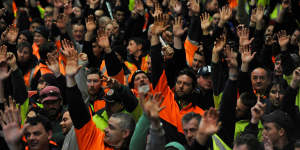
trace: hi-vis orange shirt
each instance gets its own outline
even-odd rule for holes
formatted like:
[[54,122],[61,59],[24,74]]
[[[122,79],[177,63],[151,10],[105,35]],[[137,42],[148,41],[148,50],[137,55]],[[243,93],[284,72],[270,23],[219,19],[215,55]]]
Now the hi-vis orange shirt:
[[78,146],[80,150],[113,150],[113,148],[109,147],[104,143],[104,139],[105,133],[96,127],[95,122],[94,124],[92,117],[89,122],[84,125],[81,129],[77,129],[75,128],[76,135]]
[[[136,65],[130,62],[126,61],[124,63],[129,70],[130,70],[130,74],[128,78],[128,79],[125,80],[125,82],[129,83],[131,80],[131,78],[135,71],[139,70],[138,69]],[[149,55],[145,55],[147,56],[142,57],[141,66],[140,70],[141,70],[147,73],[148,71],[148,66],[147,62],[149,58],[150,60],[150,56]]]
[[165,106],[165,107],[160,113],[160,118],[164,120],[177,128],[177,131],[183,133],[183,131],[181,123],[182,117],[186,114],[190,112],[198,113],[198,114],[202,115],[204,114],[204,110],[197,106],[193,106],[192,103],[190,103],[186,106],[180,110],[180,109],[175,99],[174,98],[174,94],[172,90],[170,88],[167,83],[167,79],[165,73],[165,71],[164,70],[158,82],[156,88],[155,86],[154,93],[156,93],[161,92],[164,97],[165,97],[161,105],[162,107]]
[[186,55],[186,59],[189,66],[193,66],[192,65],[194,54],[197,50],[198,48],[198,46],[192,43],[188,38],[189,37],[187,37],[184,44],[185,51]]

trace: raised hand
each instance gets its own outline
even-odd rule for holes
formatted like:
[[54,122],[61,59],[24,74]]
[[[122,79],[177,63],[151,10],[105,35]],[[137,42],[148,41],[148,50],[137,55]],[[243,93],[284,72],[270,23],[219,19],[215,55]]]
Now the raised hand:
[[293,72],[293,76],[290,86],[295,89],[299,87],[300,81],[300,67],[296,68]]
[[211,25],[212,20],[211,22],[210,19],[210,14],[206,12],[204,13],[200,16],[201,23],[201,27],[203,31],[207,31],[208,29]]
[[24,132],[24,128],[25,130],[27,128],[29,124],[25,124],[22,129],[21,126],[21,117],[20,112],[16,105],[16,103],[11,99],[13,98],[9,97],[9,108],[6,104],[4,112],[1,109],[0,112],[0,120],[2,128],[3,128],[3,132],[5,140],[10,148],[13,149],[17,147],[19,144],[19,147],[21,143],[20,142]]
[[236,57],[237,59],[237,53],[232,50],[234,49],[229,47],[231,46],[227,45],[226,46],[225,52],[226,56],[226,60],[229,68],[236,68],[238,67],[238,63]]
[[120,88],[121,86],[121,84],[115,79],[110,77],[102,76],[102,77],[101,81],[106,83],[106,88],[115,89],[116,90]]
[[1,62],[0,65],[0,81],[2,81],[6,79],[10,76],[11,72],[12,71],[8,69],[8,64],[5,62]]
[[18,68],[15,55],[11,52],[7,52],[7,63],[10,67],[12,71],[14,71]]
[[86,53],[80,53],[78,56],[79,60],[82,61],[88,61],[88,57]]
[[59,75],[60,73],[59,62],[57,57],[55,54],[54,56],[48,53],[47,56],[47,58],[46,63],[48,67],[55,75]]
[[196,14],[200,13],[200,0],[192,0],[188,3],[188,7],[192,13]]
[[250,50],[249,46],[241,46],[241,51],[240,49],[241,53],[241,58],[243,63],[245,63],[249,64],[253,59],[256,53],[257,52],[255,52],[251,54],[251,50]]
[[220,16],[220,20],[219,25],[221,26],[225,23],[231,18],[232,14],[232,9],[228,6],[224,6],[220,9],[219,10]]
[[78,63],[78,54],[76,50],[71,48],[70,48],[66,56],[66,66],[65,73],[66,71],[66,76],[70,77],[74,77],[80,69],[83,66],[79,66]]
[[260,96],[257,96],[257,101],[256,105],[251,108],[251,115],[252,115],[251,119],[251,123],[256,124],[258,123],[261,118],[264,114],[265,108],[266,108],[266,104],[261,102],[261,100]]
[[61,0],[53,0],[54,7],[59,8],[63,7],[64,5],[63,1]]
[[204,115],[201,120],[197,133],[199,136],[199,133],[201,137],[203,135],[207,136],[210,136],[216,133],[219,129],[221,125],[221,122],[217,121],[219,120],[219,113],[216,109],[211,107],[209,110],[204,113]]
[[263,6],[259,5],[256,9],[255,14],[256,12],[255,17],[256,15],[256,20],[257,22],[261,22],[263,18],[265,9]]
[[164,55],[164,59],[165,61],[171,59],[172,58],[174,54],[174,50],[171,46],[167,45],[168,46],[162,47],[162,51]]
[[105,52],[107,53],[111,52],[111,49],[109,39],[107,34],[103,32],[105,31],[101,30],[98,30],[98,34],[97,41],[99,46],[104,49]]
[[282,51],[287,50],[287,46],[288,46],[290,40],[290,36],[286,34],[286,31],[284,30],[279,31],[278,34],[277,32],[278,42],[280,46]]
[[161,8],[159,3],[158,2],[154,4],[154,13],[152,13],[150,14],[154,17],[158,17],[157,16],[163,13],[162,8]]
[[89,15],[87,19],[85,19],[87,32],[93,32],[96,28],[96,23],[93,15]]
[[8,61],[7,60],[7,46],[6,45],[2,45],[1,47],[0,45],[0,63]]
[[175,18],[173,25],[173,33],[175,37],[180,37],[187,31],[187,27],[186,29],[183,29],[183,21],[181,17],[179,16]]
[[62,47],[61,51],[64,56],[70,55],[69,54],[69,52],[72,51],[76,51],[74,47],[73,43],[72,43],[68,40],[64,39],[63,41],[62,39]]
[[19,29],[14,25],[10,25],[9,28],[8,32],[6,36],[8,42],[12,43],[16,42],[17,37],[19,32]]
[[144,112],[150,120],[154,120],[159,121],[159,112],[165,107],[160,107],[160,106],[163,101],[164,97],[159,93],[160,94],[155,94],[154,96],[151,94],[148,95],[145,99],[141,99],[140,103],[142,108]]
[[252,10],[250,19],[250,23],[256,23],[257,21],[256,12],[256,8]]
[[157,16],[154,19],[154,23],[151,30],[151,34],[154,35],[158,35],[162,33],[164,31],[169,27],[169,25],[165,25],[165,23],[167,19],[165,15],[161,14]]
[[240,46],[246,46],[251,44],[254,39],[254,38],[249,39],[249,29],[244,27],[239,30],[241,31],[238,31],[239,37],[239,42]]
[[213,51],[213,53],[219,53],[224,47],[226,43],[226,35],[224,34],[219,37],[221,38],[217,38],[214,44]]

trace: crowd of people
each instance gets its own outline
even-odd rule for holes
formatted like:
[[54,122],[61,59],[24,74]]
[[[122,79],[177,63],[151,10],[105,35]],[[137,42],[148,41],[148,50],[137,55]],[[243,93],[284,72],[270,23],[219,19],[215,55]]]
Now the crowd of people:
[[203,150],[300,150],[300,91],[300,0],[294,0],[80,0],[2,0],[0,4],[0,137],[0,150]]

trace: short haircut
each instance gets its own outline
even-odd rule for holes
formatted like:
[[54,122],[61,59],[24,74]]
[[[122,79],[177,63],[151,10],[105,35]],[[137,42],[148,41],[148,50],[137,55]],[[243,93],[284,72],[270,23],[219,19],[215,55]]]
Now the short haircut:
[[281,77],[275,76],[272,81],[272,83],[270,87],[271,88],[275,85],[279,85],[280,91],[284,91],[283,92],[281,92],[285,94],[287,90],[288,86],[288,84],[286,80]]
[[247,92],[243,92],[240,96],[240,102],[248,108],[245,113],[245,117],[249,118],[248,117],[252,118],[251,117],[251,108],[255,105],[257,101],[257,97],[252,93]]
[[123,130],[129,130],[129,135],[125,140],[125,145],[128,146],[131,138],[135,129],[135,121],[131,115],[126,113],[124,113],[120,112],[122,113],[118,113],[112,114],[111,118],[112,117],[121,119],[120,120],[120,121],[119,125],[122,131]]
[[199,49],[196,51],[195,51],[194,55],[197,54],[201,56],[205,57],[204,52],[199,50]]
[[90,67],[87,72],[87,75],[94,74],[98,74],[100,78],[102,75],[102,73],[98,68]]
[[145,42],[142,38],[138,37],[133,37],[128,40],[131,41],[132,40],[133,41],[138,45],[142,45],[142,50],[144,48]]
[[193,88],[195,88],[197,84],[197,82],[196,84],[197,78],[194,71],[193,70],[189,68],[184,68],[186,69],[181,70],[178,75],[176,79],[177,82],[179,76],[185,75],[189,76],[192,80],[192,84]]
[[257,137],[253,136],[255,135],[249,134],[242,134],[238,136],[234,142],[234,145],[239,146],[244,144],[247,145],[248,150],[260,150],[263,148],[260,145],[259,141],[258,141]]
[[50,120],[46,117],[42,115],[38,115],[35,117],[31,117],[27,118],[26,124],[27,123],[29,123],[31,125],[38,125],[36,124],[41,123],[47,132],[51,130],[52,130],[51,124]]
[[201,120],[201,115],[197,113],[191,112],[190,112],[186,114],[182,117],[182,124],[188,123],[190,120],[195,119],[198,121],[198,126]]
[[45,61],[46,59],[47,61],[47,54],[52,52],[57,49],[55,43],[51,42],[46,42],[40,46],[39,52],[40,56],[40,59]]
[[17,50],[21,50],[26,47],[29,48],[30,55],[32,55],[33,49],[32,50],[32,45],[28,42],[24,41],[26,42],[23,42],[17,45]]

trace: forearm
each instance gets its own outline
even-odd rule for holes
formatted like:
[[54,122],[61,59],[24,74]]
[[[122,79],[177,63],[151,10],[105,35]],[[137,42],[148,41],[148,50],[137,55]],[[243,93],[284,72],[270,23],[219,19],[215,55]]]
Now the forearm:
[[122,65],[120,61],[117,57],[115,53],[113,52],[109,52],[111,53],[106,53],[105,56],[105,63],[107,70],[108,75],[112,77],[118,74],[122,69]]
[[28,95],[26,87],[21,70],[19,69],[17,69],[11,73],[11,83],[13,87],[13,97],[16,101],[17,103],[22,104],[26,100]]
[[147,150],[164,150],[165,148],[165,133],[163,129],[163,128],[158,125],[158,127],[154,127],[152,123],[150,130],[150,137],[149,141],[151,142],[147,142],[146,149]]
[[121,97],[125,100],[124,103],[124,104],[126,111],[131,112],[135,110],[135,109],[138,105],[138,101],[134,94],[131,91],[127,86],[121,85],[120,89],[118,89],[119,93],[120,93],[120,97]]
[[91,40],[93,36],[93,32],[87,31],[85,35],[85,41],[91,41]]
[[199,16],[193,16],[191,20],[191,24],[189,28],[188,35],[189,40],[193,41],[194,42],[199,42],[202,30],[201,29],[201,25],[200,21]]
[[182,49],[183,48],[183,44],[181,38],[182,37],[175,37],[174,35],[174,45],[173,45],[175,49]]
[[150,122],[147,117],[143,114],[137,123],[137,124],[132,137],[130,142],[129,149],[132,150],[145,150],[146,145],[146,141],[150,125]]
[[162,63],[163,61],[161,54],[161,46],[160,44],[156,44],[158,45],[151,46],[151,50],[150,53],[152,61],[151,60],[152,72],[152,81],[153,89],[155,89],[155,87],[158,82],[161,75],[163,71]]
[[78,129],[82,128],[85,124],[89,122],[91,118],[90,113],[82,98],[81,94],[76,84],[74,77],[68,77],[67,75],[66,79],[67,85],[66,93],[67,101],[69,107],[68,109],[73,122],[75,128]]

